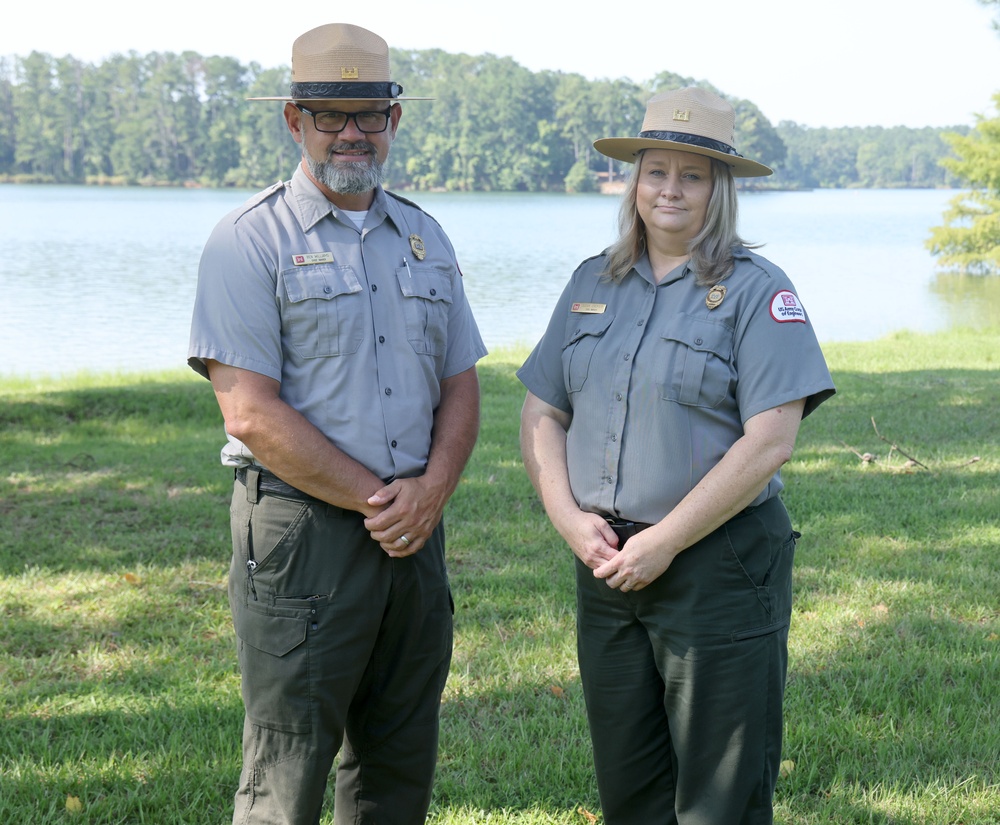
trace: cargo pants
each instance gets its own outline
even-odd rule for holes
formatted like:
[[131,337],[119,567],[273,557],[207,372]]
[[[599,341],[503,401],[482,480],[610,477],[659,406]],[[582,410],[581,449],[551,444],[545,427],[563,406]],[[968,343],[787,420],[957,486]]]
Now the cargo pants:
[[578,651],[603,815],[606,825],[766,825],[773,821],[772,800],[781,759],[782,706],[787,666],[787,645],[791,606],[791,573],[796,538],[781,500],[774,498],[755,508],[750,508],[677,556],[665,573],[641,591],[622,593],[593,576],[593,572],[577,559]]
[[234,824],[316,825],[319,821],[327,780],[339,751],[334,804],[336,825],[414,825],[425,822],[436,763],[440,702],[451,658],[453,607],[445,566],[443,525],[439,525],[422,550],[407,558],[391,559],[370,536],[359,513],[316,502],[281,497],[259,491],[255,472],[235,482],[230,514],[234,549],[228,590],[237,640],[244,706],[243,768],[235,801]]

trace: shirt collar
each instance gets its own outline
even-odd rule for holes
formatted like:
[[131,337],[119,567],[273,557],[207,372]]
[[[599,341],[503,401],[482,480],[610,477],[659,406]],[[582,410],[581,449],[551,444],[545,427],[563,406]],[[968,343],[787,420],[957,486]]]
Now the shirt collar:
[[[307,231],[328,215],[336,214],[338,210],[308,176],[300,163],[294,171],[291,182],[291,188],[298,213],[298,217],[303,231]],[[401,236],[405,225],[399,204],[392,198],[388,198],[381,186],[376,189],[374,199],[369,209],[369,215],[374,212],[377,218],[376,225],[386,218]],[[348,219],[344,219],[349,223],[354,224]]]
[[644,253],[642,257],[636,262],[633,268],[640,276],[649,283],[655,286],[662,286],[682,279],[689,271],[689,262],[676,267],[670,272],[657,284],[648,256],[648,253]]

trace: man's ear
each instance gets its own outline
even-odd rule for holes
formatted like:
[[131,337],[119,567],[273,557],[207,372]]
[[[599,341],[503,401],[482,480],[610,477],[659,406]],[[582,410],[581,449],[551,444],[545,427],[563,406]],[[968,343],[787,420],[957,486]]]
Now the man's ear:
[[302,133],[303,114],[292,102],[286,102],[283,114],[288,128],[294,139],[297,143],[301,143],[303,138]]

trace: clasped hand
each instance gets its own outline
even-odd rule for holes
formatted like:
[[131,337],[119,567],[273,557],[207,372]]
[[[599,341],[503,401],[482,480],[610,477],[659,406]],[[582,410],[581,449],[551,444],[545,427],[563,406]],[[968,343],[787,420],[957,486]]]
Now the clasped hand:
[[409,556],[421,549],[439,522],[443,511],[444,501],[423,477],[394,480],[371,496],[367,501],[370,506],[381,509],[376,514],[365,519],[365,527],[388,555],[397,558]]
[[609,587],[626,592],[640,590],[647,586],[666,571],[673,559],[669,552],[655,545],[653,531],[647,530],[630,538],[623,549],[619,550],[617,535],[602,517],[591,513],[581,513],[566,537],[575,553],[594,572],[594,577],[605,580]]

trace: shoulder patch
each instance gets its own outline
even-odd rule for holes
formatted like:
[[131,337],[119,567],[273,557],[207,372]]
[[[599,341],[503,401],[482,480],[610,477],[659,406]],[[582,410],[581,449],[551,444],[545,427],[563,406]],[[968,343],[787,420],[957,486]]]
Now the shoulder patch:
[[788,290],[779,290],[772,298],[770,304],[770,315],[776,322],[783,323],[795,322],[800,323],[807,323],[805,312],[796,294]]

